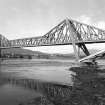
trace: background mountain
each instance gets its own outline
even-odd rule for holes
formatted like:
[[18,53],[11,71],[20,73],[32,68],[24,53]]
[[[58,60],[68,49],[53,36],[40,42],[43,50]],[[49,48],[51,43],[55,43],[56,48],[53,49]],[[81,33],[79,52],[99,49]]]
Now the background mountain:
[[[23,56],[32,56],[32,58],[41,58],[54,59],[58,59],[56,58],[63,59],[74,59],[75,57],[74,53],[64,54],[56,53],[58,54],[51,54],[45,53],[38,51],[34,51],[26,49],[18,48],[12,48],[8,49],[2,49],[1,53],[2,51],[2,55],[10,55],[8,54],[13,55],[19,56],[18,57],[22,55]],[[98,51],[98,50],[93,49],[88,51],[92,52],[90,53],[94,53]],[[85,56],[83,52],[80,52],[81,57],[82,56]]]
[[34,55],[41,54],[45,54],[43,53],[38,51],[34,51],[26,49],[18,48],[11,48],[9,49],[2,49],[2,53],[5,54],[13,53],[16,54],[29,55]]

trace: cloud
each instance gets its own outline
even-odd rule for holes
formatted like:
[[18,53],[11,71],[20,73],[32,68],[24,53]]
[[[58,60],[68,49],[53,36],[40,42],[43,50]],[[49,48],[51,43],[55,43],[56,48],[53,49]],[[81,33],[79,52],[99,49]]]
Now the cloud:
[[77,20],[81,22],[89,25],[90,24],[91,25],[92,24],[92,20],[91,17],[89,17],[85,15],[82,15],[75,20]]
[[103,29],[105,30],[105,21],[102,20],[98,21],[94,21],[93,17],[90,17],[86,15],[82,15],[76,19],[77,21],[90,25],[94,26],[98,28]]

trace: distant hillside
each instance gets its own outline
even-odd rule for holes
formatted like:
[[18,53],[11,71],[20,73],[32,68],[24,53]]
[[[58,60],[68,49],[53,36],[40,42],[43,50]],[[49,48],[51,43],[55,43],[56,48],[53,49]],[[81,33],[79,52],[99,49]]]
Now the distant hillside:
[[26,49],[18,48],[12,48],[8,49],[2,49],[1,53],[2,57],[6,58],[4,57],[9,58],[26,58],[30,56],[33,58],[44,58],[49,59],[50,58],[50,54],[39,52],[41,51],[34,51]]
[[[56,58],[61,59],[74,59],[75,57],[74,53],[66,54],[58,54],[60,53],[56,54],[51,54],[45,53],[38,51],[34,51],[26,49],[18,48],[13,48],[9,49],[2,49],[2,54],[10,54],[23,55],[30,55],[34,57],[32,58],[41,58],[54,59],[58,59]],[[94,53],[98,51],[94,49],[93,49],[89,51],[92,53]],[[85,56],[83,52],[81,52],[81,55],[82,57]]]
[[15,48],[11,48],[9,49],[2,49],[2,53],[5,54],[13,53],[18,54],[27,55],[31,55],[44,54],[42,52],[29,50],[27,49]]

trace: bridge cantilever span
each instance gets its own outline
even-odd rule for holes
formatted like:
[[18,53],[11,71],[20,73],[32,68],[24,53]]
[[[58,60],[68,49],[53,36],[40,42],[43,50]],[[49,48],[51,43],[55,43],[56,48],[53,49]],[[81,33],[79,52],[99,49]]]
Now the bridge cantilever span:
[[71,19],[66,19],[64,20],[51,30],[46,34],[42,36],[37,37],[27,38],[11,40],[7,40],[5,37],[1,36],[0,35],[1,43],[0,48],[7,48],[16,47],[14,48],[21,47],[31,47],[44,46],[48,46],[65,45],[71,45],[69,44],[73,45],[74,50],[75,54],[77,60],[79,61],[80,57],[79,59],[79,52],[76,46],[77,46],[83,50],[83,52],[87,55],[85,56],[89,56],[90,54],[85,44],[100,43],[105,43],[105,30],[100,29],[96,28],[96,27],[81,23]]

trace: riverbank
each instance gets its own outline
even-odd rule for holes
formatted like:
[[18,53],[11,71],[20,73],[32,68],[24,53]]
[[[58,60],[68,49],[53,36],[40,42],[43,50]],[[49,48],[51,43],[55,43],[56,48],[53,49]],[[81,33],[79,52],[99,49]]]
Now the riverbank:
[[[89,67],[76,67],[70,68],[70,71],[72,71],[76,73],[77,74],[72,77],[74,77],[74,81],[73,90],[71,94],[71,98],[70,98],[72,101],[72,103],[76,103],[76,105],[105,105],[105,69],[101,69],[97,67],[91,67],[87,66]],[[73,105],[75,104],[71,104],[69,105]]]

